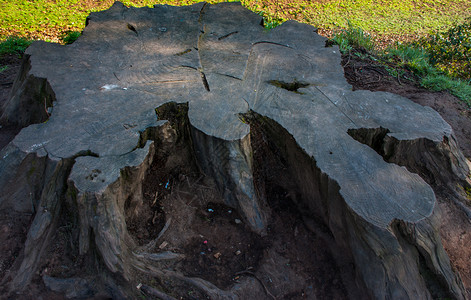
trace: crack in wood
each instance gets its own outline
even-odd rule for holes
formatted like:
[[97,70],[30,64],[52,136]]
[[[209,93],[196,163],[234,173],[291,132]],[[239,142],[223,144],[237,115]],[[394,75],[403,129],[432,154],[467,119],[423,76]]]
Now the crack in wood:
[[[202,24],[202,28],[198,37],[197,43],[197,47],[194,49],[197,49],[198,54],[198,58],[200,66],[200,68],[198,68],[203,84],[205,88],[209,93],[210,89],[206,76],[203,71],[203,66],[201,58],[200,45],[201,42],[204,37],[205,33],[205,26],[206,25]],[[203,11],[206,6],[207,3],[205,3],[202,9],[201,9],[199,22],[201,23],[202,16],[204,12]]]
[[239,31],[236,31],[232,32],[218,38],[219,41],[229,37],[230,36],[234,34],[237,34],[238,32]]
[[188,53],[192,51],[192,49],[188,48],[190,49],[187,49],[181,52],[174,54],[177,56],[181,56]]
[[136,125],[138,124],[130,124],[126,123],[124,124],[123,125],[123,126],[126,130],[131,129],[138,126]]
[[280,46],[292,49],[294,48],[286,44],[282,44],[274,42],[266,41],[260,41],[252,44],[254,46],[258,44],[271,44]]
[[142,85],[150,85],[154,84],[171,83],[177,83],[188,82],[192,82],[188,80],[163,80],[161,81],[154,81],[142,83],[139,84]]
[[196,67],[184,65],[179,66],[183,68],[188,68],[192,69],[196,71],[198,70]]
[[203,5],[203,7],[201,8],[198,20],[199,24],[201,22],[204,15],[204,11],[206,8],[208,4],[206,1]]
[[119,81],[121,81],[118,77],[116,73],[114,71],[113,73],[114,77]]
[[295,80],[292,82],[287,82],[276,80],[272,80],[268,81],[268,83],[274,86],[285,89],[292,92],[299,94],[305,94],[303,93],[298,91],[298,89],[308,87],[310,84],[302,82],[297,82],[299,81]]
[[219,73],[216,72],[215,74],[228,77],[234,79],[241,81],[242,81],[242,79],[232,75]]
[[128,23],[127,26],[128,29],[132,31],[137,35],[135,36],[139,36],[139,35],[136,29],[132,24]]
[[205,88],[209,93],[210,89],[205,73],[203,71],[199,70],[203,84]]

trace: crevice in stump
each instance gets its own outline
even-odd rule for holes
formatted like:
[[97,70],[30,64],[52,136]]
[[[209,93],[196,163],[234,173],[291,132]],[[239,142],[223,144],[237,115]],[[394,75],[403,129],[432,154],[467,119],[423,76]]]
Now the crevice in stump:
[[367,145],[377,152],[377,153],[383,157],[385,161],[388,161],[388,157],[385,157],[385,153],[383,148],[384,144],[384,139],[388,133],[390,133],[389,129],[381,127],[379,128],[367,128],[349,129],[347,132],[351,137],[363,144]]
[[[306,154],[287,131],[274,121],[251,111],[243,116],[250,126],[251,141],[254,158],[254,178],[255,186],[259,193],[266,195],[267,202],[270,207],[270,219],[267,240],[274,240],[275,245],[280,242],[284,244],[281,250],[284,256],[289,258],[297,272],[305,273],[304,278],[308,278],[304,286],[315,286],[314,290],[304,290],[303,292],[316,298],[355,298],[359,297],[368,298],[366,289],[363,283],[356,280],[353,256],[346,251],[345,245],[339,244],[329,226],[329,211],[327,183],[330,179],[324,177],[313,159]],[[296,293],[287,296],[295,297]]]
[[302,82],[296,81],[296,80],[292,82],[287,82],[276,80],[270,80],[268,83],[279,88],[280,88],[299,94],[303,94],[303,93],[298,91],[298,89],[308,87],[310,84]]
[[47,79],[43,78],[39,78],[29,74],[31,69],[30,55],[24,55],[21,67],[11,91],[10,98],[4,105],[3,113],[0,117],[0,124],[5,125],[24,127],[34,124],[42,123],[47,121],[53,112],[53,104],[56,100],[55,94]]

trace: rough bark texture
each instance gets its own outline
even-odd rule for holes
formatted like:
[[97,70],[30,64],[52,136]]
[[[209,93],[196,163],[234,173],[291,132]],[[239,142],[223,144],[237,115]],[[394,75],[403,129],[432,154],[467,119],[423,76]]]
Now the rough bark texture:
[[[274,251],[276,242],[266,247],[261,258],[250,263],[258,267],[235,274],[242,280],[224,288],[194,275],[185,268],[185,255],[154,246],[162,235],[192,238],[191,222],[174,224],[168,218],[159,235],[146,245],[139,245],[129,227],[130,220],[136,220],[152,207],[144,203],[146,177],[157,166],[184,181],[183,171],[204,173],[225,204],[237,212],[249,230],[261,236],[270,236],[272,220],[282,217],[275,200],[282,190],[305,226],[329,244],[337,270],[341,273],[343,296],[382,299],[423,299],[435,297],[466,298],[459,274],[453,271],[438,234],[434,192],[426,182],[465,183],[469,169],[455,142],[451,128],[434,110],[413,103],[405,98],[384,92],[352,91],[343,76],[338,48],[325,46],[325,40],[310,26],[290,21],[272,30],[263,29],[261,17],[234,3],[211,5],[202,3],[186,7],[127,8],[117,2],[108,11],[91,14],[82,36],[73,45],[65,46],[36,42],[30,48],[0,122],[26,126],[0,154],[0,209],[32,213],[33,219],[23,249],[3,281],[8,283],[7,293],[23,292],[31,282],[61,220],[67,217],[71,225],[71,246],[84,258],[84,269],[100,269],[99,275],[88,272],[87,278],[41,276],[45,286],[68,297],[89,297],[100,293],[115,298],[135,297],[135,283],[146,282],[140,291],[161,297],[166,295],[150,285],[153,277],[174,296],[186,296],[184,290],[190,288],[200,295],[213,298],[292,297],[297,288],[285,284],[300,285],[304,295],[315,297],[309,290],[309,280],[282,268],[288,264]],[[179,210],[193,220],[191,201],[181,203]],[[163,194],[170,183],[170,179],[158,189]],[[270,285],[260,278],[270,278]]]

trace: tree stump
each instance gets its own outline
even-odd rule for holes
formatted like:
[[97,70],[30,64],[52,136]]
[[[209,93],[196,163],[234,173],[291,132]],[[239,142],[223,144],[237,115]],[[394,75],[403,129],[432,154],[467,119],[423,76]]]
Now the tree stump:
[[[139,293],[161,297],[257,298],[336,297],[391,299],[446,297],[465,298],[460,276],[454,273],[437,231],[434,192],[424,179],[440,182],[465,180],[469,170],[458,149],[450,126],[431,108],[419,106],[402,97],[384,92],[353,91],[343,76],[338,47],[326,47],[326,41],[313,27],[290,20],[273,30],[264,29],[262,18],[235,3],[200,4],[184,7],[127,8],[117,1],[108,11],[90,14],[83,35],[70,46],[36,42],[26,51],[23,66],[0,121],[25,127],[1,153],[0,172],[0,210],[29,215],[32,220],[19,255],[3,278],[5,293],[23,293],[40,278],[44,286],[69,298],[99,296],[133,298]],[[205,275],[204,261],[215,268],[235,263],[227,282]],[[225,237],[252,241],[243,251],[235,247],[232,254],[222,251]],[[327,255],[332,261],[325,270],[318,270],[307,253]],[[61,241],[63,253],[53,264],[50,254]],[[319,275],[328,278],[332,290],[322,291]],[[199,224],[210,224],[213,236],[204,233]],[[199,273],[191,268],[192,257],[204,270]],[[235,229],[217,233],[217,226]],[[209,247],[213,239],[221,242],[218,247]]]

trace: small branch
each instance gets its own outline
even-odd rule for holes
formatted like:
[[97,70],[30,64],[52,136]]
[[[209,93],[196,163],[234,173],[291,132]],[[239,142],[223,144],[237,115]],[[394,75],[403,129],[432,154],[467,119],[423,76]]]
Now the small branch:
[[364,66],[365,69],[369,69],[376,72],[380,75],[383,76],[384,74],[378,70],[377,71],[377,67],[381,67],[379,66]]
[[353,68],[355,76],[355,82],[357,82],[360,76],[358,73],[357,68],[355,65],[356,64],[353,64]]
[[373,83],[377,83],[381,81],[382,77],[380,74],[378,80],[370,81],[363,84],[368,85]]
[[348,59],[346,63],[341,67],[345,68],[349,63],[351,58],[351,51],[349,51],[348,55]]

